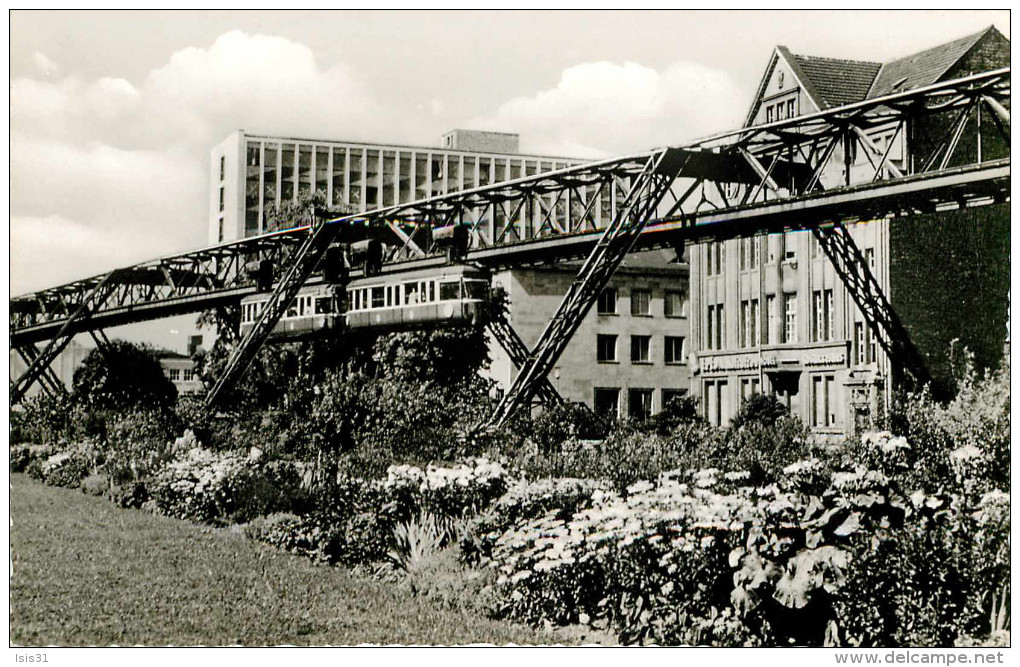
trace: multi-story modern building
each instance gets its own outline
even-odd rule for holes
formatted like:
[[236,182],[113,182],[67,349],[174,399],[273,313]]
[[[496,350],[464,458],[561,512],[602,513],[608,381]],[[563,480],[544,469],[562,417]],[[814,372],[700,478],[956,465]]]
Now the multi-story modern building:
[[[628,256],[568,344],[548,378],[565,400],[583,403],[602,414],[640,419],[657,412],[673,398],[686,393],[690,387],[687,365],[688,325],[687,264],[676,262],[675,253],[652,251]],[[494,275],[494,282],[503,285],[510,300],[510,323],[529,347],[533,347],[552,318],[563,296],[576,276],[577,267],[569,264],[558,267],[508,270]],[[508,387],[516,372],[505,352],[495,344],[491,346],[493,362],[490,372],[501,386]]]
[[[215,243],[265,233],[267,217],[274,207],[319,190],[333,206],[349,205],[363,211],[532,175],[583,163],[578,159],[518,154],[517,134],[456,130],[442,136],[442,147],[418,147],[275,137],[235,132],[211,151],[210,241]],[[687,265],[676,263],[673,252],[629,256],[596,308],[588,315],[563,354],[550,379],[564,397],[611,414],[640,417],[658,411],[671,397],[688,389],[689,375],[686,370],[687,320]],[[569,264],[555,267],[510,269],[497,274],[493,280],[506,286],[511,305],[510,322],[528,345],[532,347],[557,309],[579,267]],[[498,343],[491,341],[492,375],[506,389],[517,372]],[[609,198],[595,211],[599,221],[609,216]]]
[[523,177],[583,163],[577,159],[519,154],[517,134],[454,129],[442,137],[442,148],[373,144],[342,141],[300,139],[248,134],[241,130],[232,133],[211,151],[209,242],[216,243],[265,233],[267,218],[275,207],[317,191],[324,194],[331,207],[350,206],[361,212]]
[[[875,340],[865,319],[810,231],[794,231],[697,244],[690,251],[692,390],[700,396],[705,416],[716,425],[728,423],[744,399],[758,392],[773,392],[818,433],[846,433],[873,423],[889,405],[895,385],[892,364]],[[950,344],[969,347],[980,366],[995,367],[1001,357],[1006,331],[1009,278],[1009,211],[1007,202],[969,210],[873,221],[849,226],[850,234],[938,383],[948,382]],[[781,45],[774,50],[747,116],[749,126],[805,114],[1009,65],[1009,42],[992,27],[979,33],[885,64],[796,55]],[[883,152],[891,146],[887,158],[900,172],[909,173],[926,159],[942,130],[919,123],[904,133],[893,127],[874,127],[867,135]],[[871,179],[874,169],[865,155],[836,156],[821,181],[830,187]],[[960,144],[969,161],[983,152],[985,160],[1008,155],[1008,147],[986,140],[980,148],[965,133]]]

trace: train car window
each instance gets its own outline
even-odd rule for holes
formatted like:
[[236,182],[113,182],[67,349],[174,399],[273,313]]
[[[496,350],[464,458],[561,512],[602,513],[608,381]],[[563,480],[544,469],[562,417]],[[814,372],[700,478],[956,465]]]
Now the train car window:
[[436,282],[428,282],[429,290],[429,296],[428,301],[433,303],[436,299]]
[[331,313],[332,309],[330,303],[331,299],[328,297],[321,297],[315,300],[315,315],[323,315]]
[[404,305],[413,305],[419,302],[419,283],[406,283],[403,285],[404,299]]
[[371,288],[371,308],[381,308],[385,306],[385,296],[383,286]]
[[291,318],[298,316],[298,310],[296,302],[292,302],[288,308],[286,312],[286,317]]
[[444,282],[440,284],[439,295],[440,301],[452,300],[456,300],[461,298],[460,282]]
[[471,299],[483,300],[487,298],[488,287],[486,281],[474,280],[465,280],[465,286],[467,293],[467,297]]

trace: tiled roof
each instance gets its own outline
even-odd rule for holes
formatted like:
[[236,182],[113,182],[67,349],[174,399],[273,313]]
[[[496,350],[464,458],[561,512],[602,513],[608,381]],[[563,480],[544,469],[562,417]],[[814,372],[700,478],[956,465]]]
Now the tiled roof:
[[798,75],[812,97],[823,109],[841,106],[863,100],[881,67],[880,63],[791,54],[791,66],[799,70]]
[[872,98],[928,85],[937,82],[939,78],[967,53],[983,36],[995,28],[991,26],[978,33],[884,64],[869,91],[867,97]]

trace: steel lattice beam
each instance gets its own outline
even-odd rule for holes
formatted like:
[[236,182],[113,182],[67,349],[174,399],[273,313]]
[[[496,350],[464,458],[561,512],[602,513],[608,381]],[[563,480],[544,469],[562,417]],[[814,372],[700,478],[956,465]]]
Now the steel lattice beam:
[[287,272],[277,284],[253,326],[232,353],[224,369],[206,398],[207,408],[216,405],[241,377],[249,366],[281,317],[316,267],[330,245],[345,226],[343,220],[331,224],[321,224],[314,227],[304,242],[293,255]]
[[[699,205],[682,210],[679,203],[672,205],[669,215],[678,214],[684,225],[693,221],[743,219],[742,228],[749,233],[762,225],[758,207],[780,207],[796,214],[821,186],[820,178],[840,145],[861,147],[874,170],[873,180],[907,181],[921,189],[940,181],[940,171],[918,181],[904,167],[890,164],[888,149],[880,156],[867,137],[868,131],[900,131],[904,123],[940,114],[950,115],[988,108],[987,115],[1005,138],[1009,135],[1010,68],[1004,68],[802,116],[716,135],[675,149],[690,158],[677,184],[682,195],[668,187],[664,191],[678,202],[696,194]],[[492,266],[511,266],[578,256],[576,248],[590,248],[589,237],[618,219],[632,182],[641,175],[650,156],[662,151],[650,152],[586,164],[327,221],[327,227],[342,220],[366,233],[378,233],[391,245],[386,261],[396,267],[426,264],[436,256],[430,230],[455,223],[468,226],[473,243],[468,258],[488,258]],[[244,266],[252,260],[269,260],[281,268],[295,265],[297,252],[311,233],[305,226],[146,262],[119,271],[118,279],[106,285],[106,274],[11,299],[11,344],[15,346],[61,338],[67,330],[80,331],[233,305],[255,288]],[[949,166],[963,129],[958,124],[944,145],[937,166]],[[736,184],[743,192],[729,196],[719,184]],[[97,305],[91,304],[92,294],[103,285],[104,299]]]
[[503,397],[485,426],[491,428],[501,426],[518,409],[528,403],[558,358],[626,254],[633,246],[644,227],[653,216],[670,187],[689,157],[680,151],[666,149],[648,157],[642,172],[634,177],[629,190],[616,217],[606,230],[582,267],[555,314],[510,388]]
[[[524,342],[506,319],[504,313],[498,313],[490,318],[487,324],[488,329],[506,352],[511,362],[520,370],[524,368],[530,355],[530,351]],[[563,398],[546,377],[538,385],[534,394],[544,406],[553,406],[563,402]]]
[[863,315],[872,332],[887,354],[891,363],[910,376],[917,387],[924,386],[931,378],[923,358],[912,342],[909,335],[868,266],[867,260],[844,225],[836,224],[811,228],[813,233]]
[[25,373],[11,384],[10,399],[12,405],[20,403],[27,391],[46,371],[57,356],[80,330],[83,323],[87,322],[90,315],[104,304],[114,292],[112,288],[121,274],[121,270],[115,270],[106,275],[101,281],[92,288],[83,303],[78,306],[73,315],[66,320],[60,330],[38,354],[32,361]]

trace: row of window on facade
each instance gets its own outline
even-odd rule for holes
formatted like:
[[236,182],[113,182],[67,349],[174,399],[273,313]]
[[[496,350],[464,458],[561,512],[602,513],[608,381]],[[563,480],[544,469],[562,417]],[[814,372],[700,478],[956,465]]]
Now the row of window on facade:
[[[665,290],[663,297],[663,312],[665,317],[686,317],[686,296],[684,292],[679,290]],[[632,289],[630,293],[630,312],[632,316],[651,316],[652,290],[648,289]],[[597,311],[598,315],[619,315],[618,305],[619,293],[616,288],[609,287],[603,290],[598,298]]]
[[[577,161],[559,161],[509,156],[453,155],[439,151],[404,151],[341,146],[321,146],[252,141],[246,146],[246,234],[257,233],[261,219],[272,206],[318,191],[324,193],[330,206],[347,204],[366,210],[419,200],[429,196],[439,195],[530,176],[581,163]],[[612,215],[609,193],[605,191],[601,204],[592,213],[599,221]],[[558,209],[558,218],[565,219],[568,215],[566,198],[556,201],[552,196],[548,203]],[[585,202],[571,201],[570,215],[580,216],[585,207]],[[594,195],[597,186],[591,186],[588,196]],[[534,216],[543,215],[537,209]]]
[[[652,343],[652,335],[630,335],[630,361],[635,364],[653,364]],[[620,363],[617,350],[619,335],[615,334],[596,334],[596,358],[599,363]],[[665,364],[681,364],[685,363],[684,336],[663,336],[662,359]]]
[[[808,251],[810,259],[814,260],[823,258],[823,252],[817,238],[808,231],[771,234],[767,236],[767,264],[774,264],[780,262],[795,263],[797,259],[796,246],[794,234],[808,234]],[[745,271],[759,268],[761,259],[761,235],[737,239],[739,251],[739,271]],[[705,243],[705,274],[709,276],[718,276],[723,274],[725,268],[726,248],[726,241],[713,241]],[[863,248],[865,259],[870,269],[874,270],[875,266],[874,248]]]
[[186,368],[167,368],[165,371],[166,377],[172,382],[187,382],[196,379],[194,369]]
[[[627,416],[632,419],[643,420],[648,418],[657,411],[654,402],[655,391],[650,388],[628,388],[627,393]],[[593,403],[595,414],[617,418],[621,415],[621,406],[620,402],[622,391],[620,387],[595,387],[594,392],[594,398]],[[673,400],[686,394],[686,390],[661,388],[659,410]]]
[[[798,295],[795,291],[780,295],[765,295],[766,321],[761,320],[761,303],[759,299],[749,299],[740,301],[740,315],[737,348],[753,348],[763,345],[800,343],[797,320]],[[834,291],[830,289],[812,291],[811,342],[827,342],[836,340],[834,312]],[[711,350],[729,349],[726,337],[726,313],[724,304],[720,303],[707,306],[705,321],[705,336],[702,349]],[[875,343],[872,338],[870,329],[862,322],[854,322],[855,364],[871,364],[876,358]],[[782,298],[783,318],[780,326],[777,299]]]
[[797,108],[797,100],[795,96],[791,98],[775,101],[765,104],[765,119],[767,123],[796,117],[798,115]]
[[[830,372],[810,375],[811,401],[809,419],[810,426],[814,428],[838,428],[840,420],[836,410],[840,404],[836,394],[836,376]],[[731,388],[731,379],[707,379],[703,381],[702,406],[706,420],[711,424],[718,426],[726,423],[734,416],[736,409],[732,402]],[[801,413],[797,404],[799,389],[799,373],[774,373],[771,389],[776,398],[795,414]],[[753,396],[762,392],[762,378],[756,375],[736,378],[739,385],[739,404],[745,402]]]

